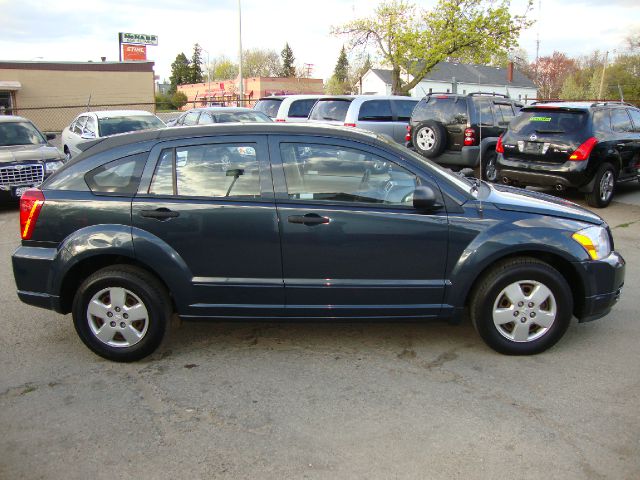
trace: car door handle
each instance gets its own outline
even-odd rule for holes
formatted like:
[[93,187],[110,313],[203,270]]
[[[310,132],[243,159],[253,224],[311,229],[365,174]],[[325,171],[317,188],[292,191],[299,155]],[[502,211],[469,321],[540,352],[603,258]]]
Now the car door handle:
[[308,226],[330,223],[330,218],[321,216],[316,214],[307,214],[303,216],[289,216],[287,222],[297,224],[302,224]]
[[162,221],[177,217],[180,215],[179,212],[173,211],[167,208],[159,208],[154,210],[141,210],[140,215],[146,218],[153,218]]

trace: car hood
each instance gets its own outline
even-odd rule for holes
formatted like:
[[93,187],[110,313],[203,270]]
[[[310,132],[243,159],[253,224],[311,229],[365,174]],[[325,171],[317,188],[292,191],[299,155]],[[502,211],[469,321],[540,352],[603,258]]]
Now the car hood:
[[35,161],[54,160],[63,159],[57,148],[49,145],[16,145],[14,146],[10,146],[0,147],[0,163],[28,161]]
[[489,187],[490,191],[487,195],[481,196],[482,200],[493,204],[498,208],[502,210],[516,211],[539,214],[571,219],[599,225],[605,223],[601,217],[586,209],[570,201],[539,192],[495,184],[484,183]]

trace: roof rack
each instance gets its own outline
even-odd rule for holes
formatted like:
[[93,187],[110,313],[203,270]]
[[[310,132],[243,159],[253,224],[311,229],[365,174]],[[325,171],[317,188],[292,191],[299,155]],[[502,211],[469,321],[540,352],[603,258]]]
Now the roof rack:
[[458,95],[457,93],[449,92],[430,92],[426,94],[426,96],[439,95]]
[[510,98],[510,96],[506,94],[497,93],[493,92],[473,92],[468,95],[470,96],[497,96],[505,98]]
[[634,106],[633,104],[627,102],[621,101],[605,101],[601,102],[595,102],[590,105],[593,107],[600,106],[615,105]]

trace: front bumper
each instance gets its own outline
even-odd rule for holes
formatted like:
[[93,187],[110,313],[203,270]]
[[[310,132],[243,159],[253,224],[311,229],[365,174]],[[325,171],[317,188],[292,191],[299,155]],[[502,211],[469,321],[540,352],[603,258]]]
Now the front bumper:
[[583,301],[575,305],[575,316],[582,322],[594,320],[607,315],[620,298],[624,284],[626,262],[620,254],[614,251],[607,257],[601,260],[578,262],[574,264],[582,277],[585,290]]

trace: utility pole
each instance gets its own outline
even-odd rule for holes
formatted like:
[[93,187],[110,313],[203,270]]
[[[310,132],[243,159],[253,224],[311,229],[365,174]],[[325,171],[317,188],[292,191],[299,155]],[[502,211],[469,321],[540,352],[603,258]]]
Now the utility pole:
[[242,23],[241,4],[241,0],[238,0],[239,27],[239,85],[240,105],[238,106],[243,106],[242,100],[244,95],[243,80],[243,74],[242,65],[243,61],[242,40]]
[[605,74],[608,61],[608,57],[609,51],[606,51],[604,63],[602,72],[600,85],[599,89],[598,100],[602,100],[602,94],[604,83]]

